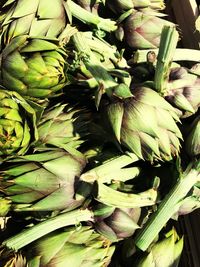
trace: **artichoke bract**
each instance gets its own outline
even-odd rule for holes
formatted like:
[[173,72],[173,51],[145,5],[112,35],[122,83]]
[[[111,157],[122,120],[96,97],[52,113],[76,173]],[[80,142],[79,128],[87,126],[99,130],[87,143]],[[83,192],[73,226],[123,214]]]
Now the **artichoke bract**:
[[106,3],[109,7],[114,13],[121,13],[133,8],[137,9],[148,8],[159,10],[164,9],[165,5],[163,0],[115,0],[111,1],[107,0]]
[[95,209],[94,213],[95,215],[95,229],[100,233],[112,241],[117,241],[131,236],[134,234],[135,230],[139,228],[137,224],[138,221],[140,217],[141,212],[141,208],[117,208],[109,206],[103,204],[99,204]]
[[27,151],[29,147],[32,142],[38,139],[38,134],[36,126],[36,114],[34,110],[23,97],[20,96],[17,92],[7,91],[3,89],[0,89],[0,157],[5,157],[15,155],[23,155]]
[[183,139],[181,133],[176,123],[179,119],[173,107],[155,91],[146,87],[138,87],[133,90],[133,97],[129,97],[123,100],[118,100],[108,105],[106,114],[110,126],[118,142],[128,148],[140,158],[152,161],[155,160],[171,160],[173,156],[179,155],[180,143],[179,139]]
[[39,140],[38,141],[39,145],[60,145],[72,143],[70,144],[76,149],[80,144],[84,142],[83,139],[85,137],[89,134],[89,130],[90,114],[85,110],[69,104],[58,104],[46,110],[45,111],[38,125]]
[[34,1],[30,0],[12,0],[5,3],[1,11],[1,18],[2,30],[1,37],[2,45],[7,45],[14,37],[22,35],[28,35],[32,37],[40,37],[59,38],[63,32],[67,25],[67,21],[68,21],[65,3],[67,1],[61,0],[56,0],[52,1],[44,0],[38,0]]
[[55,149],[21,157],[13,160],[16,165],[1,170],[1,187],[6,197],[12,201],[12,209],[20,211],[41,211],[62,210],[64,209],[71,210],[82,204],[87,193],[87,187],[80,184],[79,185],[77,180],[81,172],[85,165],[85,159],[80,152],[77,151],[72,154],[62,149]]
[[150,249],[149,253],[141,259],[141,261],[137,264],[134,266],[141,267],[161,267],[166,266],[177,267],[179,263],[180,258],[183,248],[183,238],[179,238],[174,228],[171,231],[167,233],[164,239],[160,240],[156,243],[154,243]]
[[188,117],[195,113],[200,105],[200,78],[196,75],[189,72],[189,70],[183,67],[177,67],[171,69],[169,77],[169,81],[167,85],[167,90],[165,94],[165,96],[166,100],[170,102],[173,106],[180,110],[180,117],[183,118]]
[[147,10],[142,12],[140,11],[133,10],[132,14],[124,21],[122,26],[124,33],[124,39],[125,41],[131,48],[136,49],[145,49],[156,48],[158,47],[160,42],[160,38],[163,26],[168,25],[172,25],[174,24],[155,15],[158,13],[153,13]]
[[197,116],[193,122],[190,128],[190,131],[188,135],[185,140],[185,148],[187,153],[192,157],[196,157],[200,155],[200,116]]
[[75,227],[67,228],[62,231],[56,231],[49,234],[41,238],[32,244],[25,252],[27,259],[28,266],[33,267],[51,266],[58,267],[72,266],[75,267],[105,267],[109,265],[110,261],[116,247],[110,243],[106,238],[101,236],[88,226],[83,226],[79,229]]
[[25,96],[40,98],[50,97],[63,88],[67,84],[65,71],[66,67],[66,54],[63,49],[59,45],[58,40],[52,40],[36,38],[32,39],[26,35],[14,37],[2,52],[1,56],[0,75],[0,82],[6,89],[16,91],[22,95]]

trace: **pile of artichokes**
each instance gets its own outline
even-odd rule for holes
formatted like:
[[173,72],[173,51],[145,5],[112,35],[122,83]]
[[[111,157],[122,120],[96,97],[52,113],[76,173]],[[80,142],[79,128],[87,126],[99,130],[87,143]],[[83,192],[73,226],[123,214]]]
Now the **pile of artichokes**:
[[[191,212],[200,207],[199,197],[200,173],[200,68],[197,62],[200,55],[200,51],[181,48],[181,35],[174,23],[168,20],[164,0],[53,0],[4,0],[0,5],[0,217],[0,267],[106,267],[178,267],[183,249],[184,239],[179,229],[175,229],[180,216]],[[191,53],[195,53],[197,59],[188,57]]]

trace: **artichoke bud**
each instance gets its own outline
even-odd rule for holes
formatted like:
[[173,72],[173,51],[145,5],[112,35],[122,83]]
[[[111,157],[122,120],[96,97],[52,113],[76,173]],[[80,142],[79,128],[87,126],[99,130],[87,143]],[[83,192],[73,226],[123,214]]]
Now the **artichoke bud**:
[[180,131],[175,122],[179,121],[174,108],[156,92],[149,88],[143,87],[137,87],[132,91],[133,97],[126,98],[122,101],[115,101],[107,106],[106,113],[107,120],[118,142],[129,149],[141,159],[154,160],[170,160],[171,158],[179,153],[180,145],[179,139],[183,138]]
[[38,1],[26,0],[28,1],[19,0],[14,1],[7,1],[1,10],[1,16],[0,20],[2,28],[1,38],[2,46],[6,46],[11,40],[17,36],[28,34],[30,37],[36,37],[59,38],[65,30],[67,26],[68,21],[68,17],[64,1],[59,0],[55,0],[52,2],[48,2],[40,0]]
[[177,67],[170,70],[169,80],[166,93],[165,92],[165,97],[167,101],[171,103],[175,108],[179,109],[181,113],[180,117],[183,118],[188,117],[195,113],[200,105],[200,78],[196,75],[188,72],[190,71],[183,67]]
[[197,116],[195,120],[193,122],[190,129],[190,133],[188,135],[185,140],[185,147],[186,151],[191,157],[195,157],[199,155],[200,153],[200,116]]
[[115,13],[122,13],[130,9],[138,9],[149,8],[153,9],[158,10],[164,9],[165,5],[163,0],[117,0],[111,1],[107,0],[107,4],[111,10]]
[[68,104],[58,104],[46,110],[45,111],[38,125],[39,141],[39,145],[56,145],[71,144],[76,149],[80,144],[84,142],[83,139],[85,137],[89,134],[89,129],[90,115],[87,111]]
[[58,41],[38,38],[30,38],[24,35],[13,38],[10,43],[6,46],[1,55],[0,74],[0,80],[2,85],[8,90],[16,91],[22,95],[30,97],[41,98],[45,98],[56,94],[54,92],[60,91],[67,83],[65,71],[66,71],[66,55],[64,50],[59,45]]
[[25,99],[20,96],[17,92],[8,91],[4,90],[0,90],[0,150],[0,154],[3,158],[7,156],[11,156],[15,154],[19,155],[23,155],[27,151],[29,147],[32,142],[38,139],[38,134],[36,126],[36,115],[35,111],[28,103]]
[[55,231],[41,238],[26,249],[25,252],[27,254],[27,258],[28,266],[33,266],[37,267],[44,266],[74,266],[78,267],[85,266],[94,266],[105,267],[109,265],[112,256],[114,252],[115,248],[108,240],[97,233],[91,228],[86,226],[83,226],[79,228],[74,227],[68,228],[61,231]]
[[159,48],[161,33],[164,25],[172,25],[174,24],[157,16],[156,17],[157,13],[153,12],[153,13],[147,10],[142,12],[140,11],[133,10],[132,14],[125,19],[123,23],[124,35],[124,39],[126,43],[131,47],[129,48],[138,49],[146,49]]
[[[85,191],[82,192],[82,197],[80,197],[81,193],[80,191],[78,200],[74,199],[78,182],[78,178],[82,170],[85,166],[85,159],[80,152],[74,153],[72,154],[62,149],[52,149],[14,159],[13,160],[11,166],[1,170],[1,185],[5,196],[12,201],[12,209],[19,211],[41,211],[62,210],[64,209],[71,210],[82,204],[85,199],[86,195]],[[12,166],[15,161],[16,165]]]
[[136,229],[140,228],[137,224],[138,221],[140,217],[141,212],[141,208],[117,208],[109,206],[107,206],[103,204],[99,204],[95,209],[94,211],[95,217],[95,225],[94,225],[96,230],[107,238],[112,241],[116,241],[129,237],[133,235]]
[[176,229],[172,229],[171,231],[167,233],[164,239],[160,240],[152,245],[148,252],[148,254],[142,258],[140,262],[135,266],[140,267],[151,267],[158,266],[156,267],[170,266],[174,267],[178,266],[178,265],[183,248],[183,238],[180,239],[175,230]]

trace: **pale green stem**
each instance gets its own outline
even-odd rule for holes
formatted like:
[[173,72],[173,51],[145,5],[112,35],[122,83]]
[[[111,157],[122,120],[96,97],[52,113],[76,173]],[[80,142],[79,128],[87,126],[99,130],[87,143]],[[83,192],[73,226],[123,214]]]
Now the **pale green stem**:
[[80,222],[85,221],[93,221],[93,212],[87,209],[83,210],[79,209],[80,210],[76,210],[64,213],[55,217],[51,218],[25,230],[18,234],[10,238],[6,239],[3,243],[3,245],[7,247],[16,251],[36,240],[51,232],[63,227],[65,227],[71,225],[78,225]]
[[[175,51],[173,58],[173,61],[187,61],[200,62],[200,50],[190,49],[181,48],[177,48]],[[139,63],[143,63],[147,61],[147,57],[148,53],[152,52],[155,53],[156,57],[158,54],[158,49],[149,49],[147,50],[137,50],[134,55],[132,59],[131,58],[130,63],[138,64]]]
[[155,204],[156,203],[157,195],[157,191],[153,188],[152,188],[148,190],[137,194],[120,192],[113,189],[103,184],[99,183],[98,184],[98,194],[96,198],[98,201],[107,205],[122,208],[135,208],[140,207],[151,206]]
[[116,157],[106,162],[101,165],[94,168],[81,175],[80,179],[87,182],[92,182],[97,181],[100,183],[111,183],[113,179],[114,180],[122,181],[126,181],[135,177],[140,173],[140,169],[137,167],[127,168],[123,168],[126,166],[134,162],[139,160],[139,159],[135,154],[131,153],[129,154]]
[[191,165],[185,172],[178,182],[174,186],[161,202],[156,212],[154,212],[150,218],[136,237],[135,239],[135,243],[137,247],[144,251],[147,249],[157,236],[163,227],[179,208],[182,203],[182,201],[194,185],[195,183],[199,181],[200,177],[200,163],[198,167],[191,170]]
[[82,7],[70,0],[67,1],[67,6],[68,6],[72,15],[81,21],[87,24],[94,25],[99,29],[109,32],[115,31],[117,28],[116,22],[109,19],[105,19],[86,10],[82,8]]
[[174,55],[178,40],[178,33],[175,28],[174,26],[164,26],[161,35],[159,50],[157,58],[157,62],[155,72],[155,76],[154,80],[155,86],[156,91],[162,95],[163,95],[167,89],[167,85],[169,78],[170,67],[173,60]]

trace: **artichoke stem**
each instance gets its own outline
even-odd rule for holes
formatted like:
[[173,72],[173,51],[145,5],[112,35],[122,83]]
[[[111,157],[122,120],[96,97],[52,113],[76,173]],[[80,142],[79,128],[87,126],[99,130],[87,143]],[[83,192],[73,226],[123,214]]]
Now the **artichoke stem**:
[[139,159],[135,154],[131,153],[129,154],[131,155],[124,155],[113,158],[109,160],[103,164],[92,169],[81,175],[80,179],[84,181],[91,182],[97,181],[103,183],[110,183],[112,179],[113,180],[117,180],[124,181],[133,178],[139,174],[140,170],[138,167],[128,168],[124,168],[125,166],[130,164],[139,160]]
[[196,183],[200,180],[200,162],[191,163],[183,174],[178,181],[165,197],[160,204],[156,212],[152,214],[152,215],[143,228],[138,234],[135,239],[135,243],[137,247],[144,251],[149,247],[164,226],[173,215],[179,208],[184,198],[188,193],[194,185]]
[[[186,61],[199,62],[200,60],[200,51],[198,50],[193,49],[177,48],[175,51],[173,58],[173,61]],[[137,50],[134,54],[133,58],[128,61],[131,63],[136,64],[143,63],[147,61],[147,56],[149,52],[151,52],[155,53],[156,57],[158,54],[158,49],[148,49],[144,50]]]
[[117,86],[118,84],[107,71],[97,58],[95,56],[89,47],[86,40],[81,32],[79,32],[73,35],[73,41],[78,52],[83,55],[82,59],[86,67],[96,80],[97,81],[100,88],[107,93],[107,95],[111,97],[112,96],[113,88]]
[[160,45],[157,58],[157,61],[155,73],[155,78],[154,80],[155,84],[155,88],[160,95],[164,95],[165,93],[169,77],[170,68],[178,41],[178,33],[175,28],[174,26],[164,26],[161,34]]
[[115,22],[110,20],[111,19],[105,19],[98,16],[84,9],[80,6],[72,1],[67,1],[67,4],[73,16],[85,23],[87,24],[96,25],[98,29],[105,30],[103,31],[110,32],[115,31],[117,28],[117,26]]
[[9,238],[3,242],[3,245],[10,249],[17,251],[27,245],[34,241],[51,232],[63,227],[71,225],[77,225],[82,221],[93,221],[93,212],[87,209],[83,210],[79,209],[69,212],[67,212],[47,220],[40,223],[34,226],[23,231],[23,232],[16,235],[10,238]]

